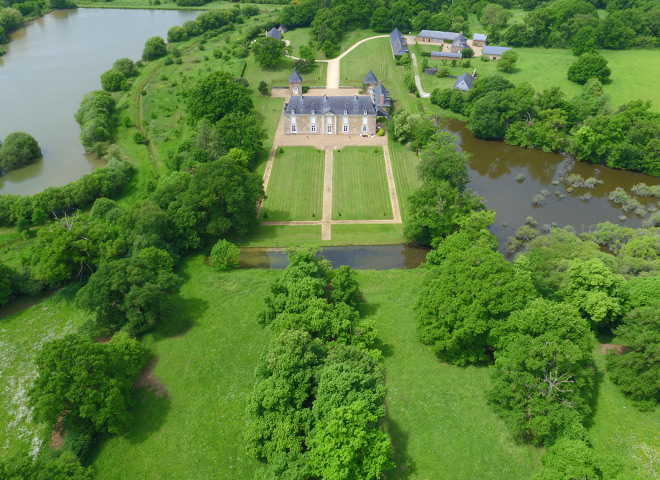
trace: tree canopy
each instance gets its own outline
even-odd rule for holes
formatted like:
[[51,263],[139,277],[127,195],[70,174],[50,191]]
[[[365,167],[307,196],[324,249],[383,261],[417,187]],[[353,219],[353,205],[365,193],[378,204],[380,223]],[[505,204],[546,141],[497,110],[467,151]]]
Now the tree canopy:
[[254,44],[253,49],[254,54],[257,61],[262,67],[273,68],[284,56],[286,48],[286,43],[276,38],[264,36],[257,39]]
[[246,113],[254,106],[246,87],[236,82],[230,73],[221,71],[215,71],[200,79],[188,92],[186,100],[189,115],[195,120],[200,120],[204,118],[214,123],[230,113]]
[[24,132],[13,132],[6,137],[4,143],[0,144],[0,174],[5,170],[10,170],[22,167],[31,163],[42,155],[41,150],[36,140],[30,135]]
[[145,61],[149,61],[157,59],[166,55],[167,53],[167,47],[165,42],[160,36],[155,36],[150,38],[146,41],[142,55],[142,59]]
[[607,66],[608,64],[607,60],[603,57],[596,53],[585,53],[574,63],[568,68],[568,79],[579,84],[584,84],[590,79],[595,78],[603,82],[607,81],[611,73],[611,69]]

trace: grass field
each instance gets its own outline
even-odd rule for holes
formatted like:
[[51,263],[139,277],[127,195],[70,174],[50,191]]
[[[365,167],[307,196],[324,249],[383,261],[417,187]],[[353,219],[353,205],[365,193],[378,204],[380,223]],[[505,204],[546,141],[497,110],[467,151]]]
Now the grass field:
[[479,367],[460,368],[441,363],[416,337],[413,307],[417,294],[423,283],[422,272],[415,270],[391,270],[379,272],[361,270],[357,276],[366,301],[365,311],[375,320],[377,333],[383,343],[386,367],[388,416],[386,424],[392,438],[399,470],[389,478],[404,478],[410,480],[432,479],[437,480],[528,479],[540,465],[540,450],[513,442],[504,423],[497,417],[486,402],[485,395],[489,380],[487,368]]
[[[516,84],[528,82],[537,90],[559,87],[569,99],[583,92],[585,87],[568,80],[566,75],[569,67],[576,59],[569,50],[561,49],[527,48],[516,48],[519,58],[516,70],[510,74],[499,72],[496,61],[483,62],[478,58],[472,59],[470,67],[450,67],[450,74],[456,76],[466,72],[471,73],[476,68],[478,75],[493,75],[498,73]],[[611,98],[613,105],[617,106],[635,99],[652,100],[652,111],[660,111],[660,90],[656,85],[660,72],[660,50],[632,50],[618,51],[604,50],[599,53],[607,59],[612,72],[610,79],[604,86],[604,90]],[[452,78],[440,79],[423,73],[421,58],[418,54],[418,63],[422,85],[425,91],[431,92],[436,88],[451,88],[456,80]],[[416,45],[415,49],[421,51],[433,51],[435,47],[424,45]],[[440,67],[444,65],[441,61],[429,60],[429,67]],[[645,66],[644,75],[632,75],[641,65]]]
[[333,180],[333,195],[332,218],[337,220],[374,219],[392,219],[392,212],[382,147],[346,147],[334,153]]
[[422,183],[417,176],[417,165],[419,160],[416,154],[400,143],[395,141],[390,136],[388,144],[397,193],[400,206],[401,214],[404,224],[407,220],[410,214],[409,199],[414,190],[420,187]]
[[[172,9],[181,10],[220,10],[235,7],[236,3],[225,1],[213,1],[202,6],[186,7],[177,6],[175,0],[159,0],[160,4],[156,4],[154,0],[112,0],[108,2],[103,2],[96,0],[75,0],[75,4],[79,7],[92,8],[111,8],[134,9],[145,9],[168,10]],[[282,9],[282,5],[256,4],[261,13],[260,17]]]
[[144,340],[158,358],[153,373],[166,388],[167,394],[160,397],[144,389],[140,389],[133,427],[126,435],[109,437],[102,444],[94,459],[98,479],[152,479],[209,478],[240,480],[254,480],[257,463],[246,454],[241,432],[244,424],[245,400],[255,381],[254,370],[268,337],[268,332],[256,323],[256,314],[260,310],[271,279],[277,272],[256,270],[219,273],[204,265],[204,256],[196,256],[185,260],[179,271],[186,280],[173,304],[170,324]]
[[36,373],[34,363],[36,354],[44,343],[74,331],[84,322],[84,315],[73,307],[73,299],[80,285],[73,284],[59,292],[53,297],[43,300],[47,295],[40,296],[41,303],[31,306],[32,299],[23,299],[14,302],[0,309],[0,373],[2,380],[0,391],[0,436],[3,440],[0,444],[0,459],[24,449],[36,451],[45,432],[42,426],[31,421],[31,410],[27,406],[27,394]]
[[[291,42],[289,51],[292,56],[299,56],[299,48],[303,45],[309,45],[316,49],[317,45],[310,27],[305,27],[287,31],[282,38]],[[363,39],[383,34],[378,33],[370,29],[357,29],[347,31],[343,33],[338,52],[340,54],[357,42]],[[316,59],[328,59],[321,50],[316,50]]]
[[311,147],[286,147],[283,153],[277,153],[273,164],[273,168],[266,193],[267,198],[264,202],[259,219],[270,221],[314,220],[322,220],[322,206],[324,163],[325,153]]
[[281,115],[284,99],[276,97],[268,97],[260,95],[253,95],[254,111],[263,122],[263,125],[266,130],[267,136],[263,143],[263,149],[257,160],[257,165],[254,171],[260,175],[263,175],[269,154],[273,144],[274,138]]
[[[255,90],[261,80],[265,81],[270,86],[288,87],[288,81],[290,76],[293,71],[295,60],[284,58],[272,69],[266,68],[262,68],[256,61],[251,54],[246,60],[247,66],[244,76]],[[302,74],[305,86],[325,86],[326,78],[326,65],[323,63],[315,63],[314,67],[311,71]]]

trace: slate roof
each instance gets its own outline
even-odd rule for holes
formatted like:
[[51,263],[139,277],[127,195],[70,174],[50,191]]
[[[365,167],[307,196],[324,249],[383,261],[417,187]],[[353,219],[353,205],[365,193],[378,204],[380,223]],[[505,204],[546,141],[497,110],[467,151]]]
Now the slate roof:
[[488,46],[484,46],[483,49],[483,54],[486,55],[501,55],[506,51],[507,51],[512,49],[510,47]]
[[366,96],[337,96],[333,97],[321,96],[292,96],[289,102],[284,106],[284,114],[307,115],[315,114],[322,115],[330,113],[337,115],[364,115],[366,110],[366,115],[376,115],[376,109],[370,97]]
[[294,70],[289,79],[289,83],[302,83],[302,79],[298,73],[296,67],[294,67]]
[[273,27],[270,31],[266,33],[267,38],[268,37],[275,38],[279,40],[281,40],[281,33],[277,28]]
[[457,53],[449,52],[436,51],[432,51],[431,54],[431,58],[445,58],[458,59],[462,59],[462,53],[458,52]]
[[364,77],[363,84],[366,85],[377,84],[378,82],[377,78],[375,76],[372,71],[373,70],[369,70],[368,74]]
[[[465,73],[459,76],[458,76],[453,87],[454,89],[458,89],[464,91],[468,90],[472,88],[472,84],[475,79],[473,76],[468,73]],[[467,89],[463,88],[461,88],[461,82],[465,82]]]
[[392,49],[394,55],[397,56],[403,55],[408,53],[407,43],[402,33],[396,27],[390,34],[390,41]]
[[[374,89],[371,97],[373,104],[377,107],[391,107],[391,101],[390,97],[389,90],[385,88],[381,81]],[[381,95],[385,98],[381,104],[380,100]]]
[[287,28],[283,25],[280,25],[278,28],[278,29],[281,33],[285,33],[287,32]]
[[453,41],[457,37],[461,35],[460,33],[448,32],[429,30],[421,30],[417,37],[430,38],[434,39],[449,40]]
[[487,34],[485,34],[475,33],[473,36],[473,41],[479,41],[486,42],[487,40]]
[[430,75],[434,75],[438,72],[439,68],[437,67],[432,67],[430,68],[426,68],[424,71],[425,74]]
[[452,45],[452,47],[467,48],[468,46],[467,42],[467,38],[461,34],[460,34],[453,40]]

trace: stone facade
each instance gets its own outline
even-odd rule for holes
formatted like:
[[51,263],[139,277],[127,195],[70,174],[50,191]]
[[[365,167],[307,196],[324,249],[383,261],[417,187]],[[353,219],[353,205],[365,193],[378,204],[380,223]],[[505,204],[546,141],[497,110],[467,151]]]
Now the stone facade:
[[376,133],[376,115],[336,115],[332,113],[320,115],[303,114],[299,115],[284,115],[284,122],[285,134],[312,135],[319,135],[323,134],[328,135],[372,135]]

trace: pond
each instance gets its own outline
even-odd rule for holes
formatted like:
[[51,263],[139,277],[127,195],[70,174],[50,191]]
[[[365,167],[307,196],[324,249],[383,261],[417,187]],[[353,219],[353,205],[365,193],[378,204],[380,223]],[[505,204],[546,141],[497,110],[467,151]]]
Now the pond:
[[33,194],[51,186],[59,186],[75,180],[104,163],[94,155],[86,155],[79,139],[80,129],[73,116],[81,99],[86,93],[100,88],[100,75],[110,68],[116,59],[126,57],[136,60],[140,58],[145,41],[156,34],[165,38],[169,28],[195,18],[199,12],[191,11],[125,10],[114,9],[78,9],[53,12],[10,35],[11,42],[5,47],[7,54],[0,58],[0,141],[13,131],[24,131],[36,138],[45,156],[36,163],[0,177],[0,194]]

